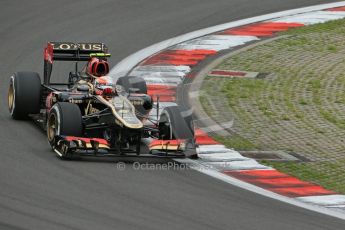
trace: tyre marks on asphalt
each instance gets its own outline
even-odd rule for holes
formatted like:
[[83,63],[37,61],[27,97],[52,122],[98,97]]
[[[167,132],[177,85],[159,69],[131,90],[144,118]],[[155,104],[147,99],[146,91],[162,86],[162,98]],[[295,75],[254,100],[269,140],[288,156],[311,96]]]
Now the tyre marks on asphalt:
[[[267,21],[254,23],[249,25],[228,29],[180,43],[170,47],[149,57],[137,65],[128,75],[143,77],[147,82],[148,88],[148,93],[156,102],[159,95],[160,109],[176,103],[176,90],[178,86],[200,62],[215,54],[223,50],[227,50],[253,42],[261,40],[266,37],[274,36],[278,32],[284,31],[293,28],[345,18],[345,7],[340,7],[298,14],[275,18]],[[304,181],[278,171],[270,167],[260,164],[256,160],[249,158],[243,156],[235,150],[227,148],[209,136],[201,128],[195,131],[195,137],[199,159],[193,163],[251,184],[275,193],[307,203],[345,212],[345,195],[341,195],[313,183]],[[151,113],[151,117],[156,116],[157,110],[155,108]]]

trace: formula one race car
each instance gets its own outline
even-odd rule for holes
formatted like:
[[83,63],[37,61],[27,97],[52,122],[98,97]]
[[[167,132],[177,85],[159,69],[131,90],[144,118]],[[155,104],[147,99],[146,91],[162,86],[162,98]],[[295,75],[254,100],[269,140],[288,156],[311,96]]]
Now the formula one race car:
[[[127,76],[118,78],[116,84],[113,84],[113,79],[107,75],[109,71],[107,59],[110,55],[107,51],[107,47],[102,43],[87,43],[49,42],[44,51],[44,81],[42,85],[39,74],[34,72],[16,72],[11,76],[8,97],[8,103],[11,116],[15,119],[23,119],[30,117],[39,124],[47,133],[48,140],[52,148],[60,158],[70,158],[74,156],[130,156],[145,155],[165,157],[191,157],[195,156],[193,133],[183,117],[178,106],[167,107],[160,111],[158,102],[154,103],[151,96],[147,95],[147,87],[143,78]],[[68,83],[51,83],[51,77],[53,61],[71,61],[76,62],[75,69],[66,76]],[[151,142],[149,149],[146,153],[141,150],[143,140]],[[78,64],[81,60],[88,63],[78,72]],[[157,116],[152,120],[152,109]]]

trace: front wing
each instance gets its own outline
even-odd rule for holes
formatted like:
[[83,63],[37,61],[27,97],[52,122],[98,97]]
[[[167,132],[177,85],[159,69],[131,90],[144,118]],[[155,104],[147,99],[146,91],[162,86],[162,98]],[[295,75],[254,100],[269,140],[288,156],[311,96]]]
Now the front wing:
[[55,136],[55,144],[53,148],[56,153],[61,157],[68,156],[119,156],[123,157],[130,156],[141,156],[164,157],[175,158],[188,157],[192,155],[190,149],[187,151],[188,142],[184,140],[154,140],[149,144],[148,149],[149,149],[148,153],[138,153],[132,150],[128,149],[128,151],[121,149],[121,151],[117,148],[113,148],[110,143],[106,140],[101,138],[89,138],[69,136]]

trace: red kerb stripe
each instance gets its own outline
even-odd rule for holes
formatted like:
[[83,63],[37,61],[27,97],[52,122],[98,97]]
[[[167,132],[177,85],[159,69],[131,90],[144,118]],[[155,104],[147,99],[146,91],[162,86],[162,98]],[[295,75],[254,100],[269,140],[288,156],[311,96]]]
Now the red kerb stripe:
[[196,144],[201,145],[211,145],[220,144],[220,143],[216,141],[212,138],[207,135],[203,130],[199,129],[195,129],[195,132],[194,132]]
[[250,170],[232,171],[224,171],[223,173],[240,179],[244,179],[263,178],[267,179],[272,178],[277,178],[290,177],[289,175],[285,174],[273,169],[274,170]]
[[196,137],[195,140],[196,140],[196,144],[201,145],[212,145],[221,144],[210,137],[208,136],[199,136],[201,137]]
[[282,195],[290,197],[307,196],[322,195],[326,195],[335,194],[335,192],[326,189],[318,185],[308,182],[303,181],[285,174],[273,169],[274,170],[253,170],[231,171],[224,171],[225,174],[256,185],[263,188]]
[[207,50],[197,49],[195,50],[168,50],[163,52],[173,54],[190,55],[213,55],[217,53],[217,51],[215,50]]
[[286,196],[291,197],[310,196],[324,195],[328,195],[337,194],[334,192],[323,188],[323,187],[315,185],[315,186],[296,187],[276,188],[268,189],[276,193]]
[[210,74],[218,75],[223,76],[244,76],[247,74],[243,72],[230,71],[216,70],[213,71],[212,70]]
[[345,11],[345,6],[341,6],[343,7],[338,7],[325,10],[327,11]]
[[257,32],[242,30],[228,30],[230,31],[226,31],[219,33],[222,35],[232,35],[249,36],[255,36],[259,37],[272,36],[273,34],[274,33],[267,32],[263,33],[265,32]]
[[294,27],[304,26],[304,24],[296,23],[267,22],[268,23],[258,23],[241,27],[229,29],[222,32],[220,34],[238,35],[261,36],[272,36],[274,32],[284,31]]
[[297,178],[293,177],[281,177],[283,178],[259,179],[254,179],[246,180],[249,182],[261,187],[267,188],[271,188],[290,187],[298,187],[309,186],[313,186],[315,185],[309,182],[302,181]]

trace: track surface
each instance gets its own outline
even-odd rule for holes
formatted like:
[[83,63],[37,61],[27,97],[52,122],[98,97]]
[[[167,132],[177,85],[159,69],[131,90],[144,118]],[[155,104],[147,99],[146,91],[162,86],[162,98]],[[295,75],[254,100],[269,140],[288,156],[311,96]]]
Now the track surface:
[[234,20],[307,5],[330,2],[318,0],[220,0],[216,1],[204,0],[158,0],[152,1],[144,0],[120,1],[102,0],[92,1],[46,0],[32,1],[2,0],[0,12],[0,74],[1,78],[0,135],[1,154],[0,167],[0,229],[170,229],[334,229],[342,229],[344,225],[343,221],[292,206],[245,191],[193,171],[170,170],[166,171],[137,171],[129,164],[125,170],[119,171],[113,162],[95,161],[59,161],[50,150],[44,134],[30,122],[15,122],[9,118],[6,101],[8,78],[12,72],[20,70],[31,70],[41,73],[43,61],[42,56],[44,44],[49,40],[80,41],[103,41],[108,44],[113,55],[112,65],[133,52],[157,42],[191,31]]

